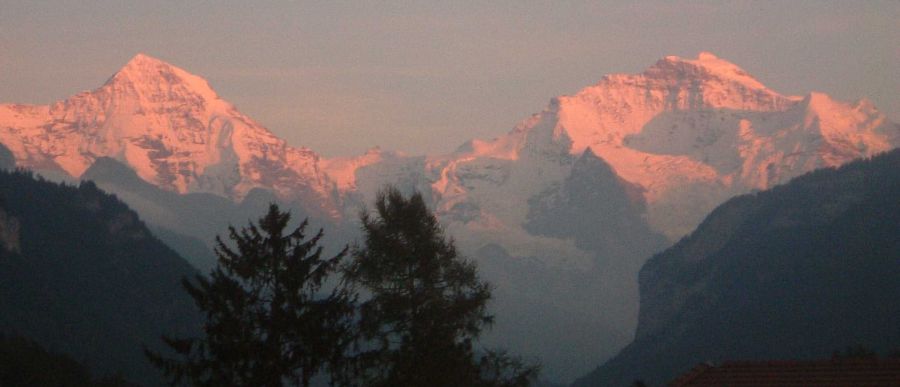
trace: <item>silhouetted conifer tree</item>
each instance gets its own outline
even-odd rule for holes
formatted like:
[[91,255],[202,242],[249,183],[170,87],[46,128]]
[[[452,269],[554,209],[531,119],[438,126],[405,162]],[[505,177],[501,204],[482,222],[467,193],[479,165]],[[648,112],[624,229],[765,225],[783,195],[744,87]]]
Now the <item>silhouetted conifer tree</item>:
[[483,329],[491,325],[493,317],[487,313],[486,304],[491,296],[490,286],[478,277],[475,264],[459,256],[453,242],[446,239],[438,222],[418,192],[407,199],[396,188],[388,188],[377,195],[374,217],[365,212],[361,218],[365,236],[364,245],[354,249],[352,261],[344,273],[350,282],[360,286],[369,297],[359,305],[359,334],[361,339],[355,381],[366,386],[526,386],[536,377],[537,367],[525,365],[520,361],[501,352],[488,352],[479,356],[474,346]]
[[333,373],[342,363],[344,349],[350,341],[353,311],[352,296],[340,286],[324,291],[323,286],[346,253],[346,249],[337,255],[329,258],[322,258],[322,248],[317,245],[323,234],[321,230],[306,240],[306,221],[292,231],[285,233],[290,217],[273,204],[257,225],[251,224],[239,231],[230,226],[229,237],[237,247],[233,249],[217,237],[218,264],[209,277],[198,275],[194,282],[183,280],[183,285],[206,316],[205,337],[180,339],[164,337],[165,341],[178,356],[173,359],[146,350],[151,361],[165,372],[173,385],[184,383],[205,386],[273,386],[293,385],[308,386],[312,377],[327,368]]

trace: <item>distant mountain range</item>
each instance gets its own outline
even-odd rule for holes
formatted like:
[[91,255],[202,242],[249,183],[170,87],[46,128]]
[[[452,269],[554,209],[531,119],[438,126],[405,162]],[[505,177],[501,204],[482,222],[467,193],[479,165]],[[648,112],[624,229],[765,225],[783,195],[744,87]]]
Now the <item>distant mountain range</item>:
[[[877,154],[900,145],[900,129],[866,100],[845,104],[820,93],[787,97],[771,90],[736,65],[705,52],[695,59],[667,56],[641,74],[608,74],[598,83],[570,96],[555,97],[546,109],[519,124],[512,132],[489,141],[473,140],[448,155],[410,157],[375,149],[360,157],[324,159],[308,148],[293,148],[219,97],[204,79],[154,58],[139,53],[97,90],[83,92],[48,106],[0,104],[0,141],[12,151],[18,166],[79,177],[100,157],[111,157],[134,169],[142,179],[165,190],[181,193],[210,193],[240,201],[253,188],[266,188],[286,201],[299,201],[322,211],[318,215],[338,217],[354,213],[345,211],[353,194],[371,195],[370,183],[403,182],[429,192],[442,212],[466,211],[454,205],[465,202],[479,203],[488,199],[474,187],[483,183],[495,191],[525,178],[530,192],[563,180],[575,160],[588,149],[607,162],[622,179],[637,186],[648,203],[653,229],[675,238],[691,230],[707,210],[690,210],[688,220],[671,219],[682,214],[668,206],[681,206],[689,194],[725,198],[750,190],[767,188],[815,168],[840,165],[855,158]],[[483,209],[479,222],[523,220],[523,212],[492,206]],[[510,177],[512,171],[527,165],[530,173]],[[710,208],[716,205],[708,200],[702,206]]]
[[577,382],[574,386],[624,386],[641,379],[649,385],[663,385],[700,363],[733,360],[777,360],[820,359],[850,347],[862,346],[882,355],[900,349],[900,199],[900,149],[868,160],[854,162],[835,169],[819,170],[767,191],[733,198],[714,210],[691,235],[649,260],[640,272],[641,308],[635,340],[611,360]]
[[[334,244],[354,239],[358,212],[384,184],[422,191],[458,245],[480,262],[485,276],[497,285],[497,340],[517,351],[542,358],[548,374],[561,379],[574,378],[631,341],[637,321],[637,270],[648,257],[692,230],[711,209],[734,195],[766,189],[817,168],[836,166],[900,146],[900,128],[865,100],[847,104],[820,93],[789,97],[773,91],[732,63],[703,52],[695,59],[665,57],[640,74],[606,75],[596,84],[569,96],[557,97],[544,109],[493,140],[471,140],[448,154],[414,156],[374,149],[359,157],[323,158],[308,148],[292,147],[220,98],[203,79],[150,56],[138,54],[100,88],[47,106],[0,104],[0,141],[18,165],[61,179],[94,179],[102,188],[115,192],[186,251],[196,251],[197,239],[207,244],[228,222],[243,224],[261,204],[273,199],[328,228]],[[202,267],[205,257],[191,260]]]

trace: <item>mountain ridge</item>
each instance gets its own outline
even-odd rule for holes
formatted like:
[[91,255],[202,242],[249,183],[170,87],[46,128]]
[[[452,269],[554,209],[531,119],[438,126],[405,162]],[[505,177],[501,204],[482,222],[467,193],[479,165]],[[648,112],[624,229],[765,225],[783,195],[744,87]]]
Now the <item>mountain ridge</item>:
[[319,170],[319,156],[307,148],[291,146],[220,98],[204,79],[165,62],[139,53],[117,72],[100,88],[78,94],[47,106],[0,105],[0,139],[16,156],[19,166],[40,170],[58,170],[77,178],[99,157],[111,157],[123,162],[136,171],[141,178],[162,188],[180,193],[207,192],[239,200],[252,189],[258,187],[269,189],[285,200],[300,199],[317,207],[310,208],[326,215],[335,214],[335,204],[331,197],[333,182]]
[[[765,189],[817,168],[834,166],[900,146],[900,128],[865,100],[848,104],[817,93],[788,97],[770,89],[736,65],[706,52],[695,58],[665,57],[638,74],[611,74],[573,94],[554,97],[547,106],[491,140],[473,139],[444,154],[410,155],[376,148],[356,157],[324,158],[306,147],[291,146],[223,100],[202,78],[149,56],[139,54],[99,88],[47,106],[0,105],[0,142],[10,149],[20,167],[77,175],[105,156],[134,170],[140,179],[161,191],[124,179],[129,173],[96,174],[104,184],[157,225],[209,243],[222,226],[202,217],[241,222],[260,200],[276,200],[326,224],[352,231],[360,211],[386,183],[407,191],[419,190],[463,251],[485,265],[484,278],[507,287],[498,291],[498,316],[545,306],[561,313],[511,321],[498,320],[497,335],[527,356],[544,358],[548,374],[560,380],[574,378],[627,344],[638,323],[637,271],[646,259],[667,242],[674,241],[695,228],[709,211],[732,196]],[[524,331],[548,334],[541,349],[516,340]],[[559,214],[570,214],[580,227],[559,227]],[[544,287],[525,296],[511,289],[527,289],[538,284]],[[568,335],[555,336],[545,328],[552,325]],[[616,238],[616,230],[630,230],[629,238]],[[663,241],[653,247],[639,245],[639,241]],[[523,275],[524,268],[536,268],[535,276]],[[582,283],[580,293],[570,283]],[[347,241],[358,236],[347,231]]]
[[[449,154],[428,156],[420,185],[434,192],[438,206],[448,212],[466,190],[452,183],[455,166],[480,157],[515,161],[529,144],[579,156],[588,148],[611,164],[622,178],[643,188],[652,226],[673,239],[688,232],[705,212],[693,211],[684,225],[672,219],[686,215],[667,212],[680,199],[678,191],[706,185],[722,188],[698,188],[719,200],[754,189],[764,189],[814,168],[839,165],[854,158],[873,155],[900,145],[900,129],[866,100],[846,104],[814,91],[804,96],[784,96],[770,89],[738,66],[711,53],[702,51],[696,59],[666,56],[639,74],[606,74],[600,81],[573,94],[553,98],[546,109],[521,122],[511,131],[492,140],[473,139]],[[383,162],[382,154],[392,159],[417,157],[378,150],[355,157],[325,159],[304,146],[291,146],[220,98],[204,78],[139,52],[100,87],[49,105],[0,104],[0,141],[12,150],[20,166],[38,170],[57,170],[78,178],[97,157],[112,157],[132,167],[143,180],[178,193],[209,192],[239,201],[251,188],[271,189],[280,199],[301,201],[321,215],[337,219],[348,215],[343,197],[357,190],[356,173],[362,168]],[[799,144],[821,142],[820,148],[795,149]],[[664,141],[655,140],[664,130],[677,135]],[[714,164],[727,157],[730,171]],[[788,137],[793,139],[782,144],[772,141]],[[707,132],[696,133],[698,122]],[[761,121],[780,121],[781,127]],[[809,138],[794,138],[802,132]]]

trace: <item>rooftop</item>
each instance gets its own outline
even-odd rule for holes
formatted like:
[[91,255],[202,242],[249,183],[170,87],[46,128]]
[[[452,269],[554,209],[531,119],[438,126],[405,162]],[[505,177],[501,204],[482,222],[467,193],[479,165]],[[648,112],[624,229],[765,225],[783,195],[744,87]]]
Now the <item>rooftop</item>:
[[719,365],[700,364],[670,383],[670,387],[719,386],[778,386],[782,387],[799,386],[900,386],[900,359],[847,359],[843,360],[797,361],[739,361],[725,362]]

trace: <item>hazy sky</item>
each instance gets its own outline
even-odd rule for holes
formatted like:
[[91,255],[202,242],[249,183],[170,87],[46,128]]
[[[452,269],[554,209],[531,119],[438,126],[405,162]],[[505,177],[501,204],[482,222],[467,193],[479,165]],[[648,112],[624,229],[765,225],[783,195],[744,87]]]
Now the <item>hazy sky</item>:
[[652,2],[544,1],[315,2],[213,1],[0,1],[0,102],[48,103],[100,85],[135,54],[142,51],[207,78],[222,97],[293,145],[305,145],[327,156],[357,154],[374,145],[410,153],[447,152],[471,137],[490,138],[506,132],[522,119],[542,109],[552,96],[574,93],[610,72],[640,72],[667,54],[691,57],[708,50],[743,67],[766,85],[784,94],[802,94],[815,89],[847,101],[866,96],[895,120],[900,120],[900,1],[873,2],[857,1]]

